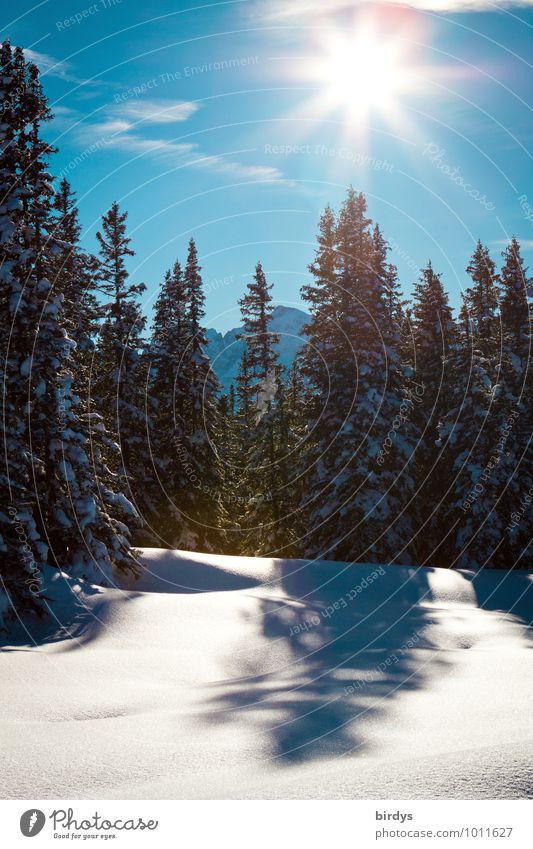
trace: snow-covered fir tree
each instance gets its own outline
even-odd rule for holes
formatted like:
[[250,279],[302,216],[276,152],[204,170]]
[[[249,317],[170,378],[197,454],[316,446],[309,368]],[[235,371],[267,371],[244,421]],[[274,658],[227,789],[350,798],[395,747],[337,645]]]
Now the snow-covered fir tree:
[[[110,455],[118,459],[119,450],[112,433],[106,430],[104,418],[96,408],[92,398],[92,386],[96,347],[95,339],[98,332],[101,310],[98,299],[100,265],[98,259],[81,248],[80,243],[81,229],[75,195],[66,179],[62,179],[53,202],[55,218],[53,234],[62,248],[56,252],[54,264],[54,286],[61,291],[63,299],[63,322],[69,335],[75,339],[76,345],[69,356],[67,381],[73,392],[70,412],[63,403],[63,415],[70,420],[73,429],[75,413],[84,434],[83,441],[96,487],[94,498],[89,497],[85,502],[104,538],[112,557],[106,559],[100,540],[92,535],[91,524],[84,516],[80,527],[87,525],[88,553],[93,547],[103,553],[102,565],[92,570],[97,580],[101,580],[103,571],[110,573],[110,561],[131,567],[133,562],[130,552],[131,526],[135,528],[138,523],[137,510],[120,490],[119,475],[110,469],[107,459]],[[92,486],[82,454],[78,454],[87,477],[79,487],[80,498],[86,497]],[[78,554],[77,558],[86,574],[92,572],[83,555]],[[109,539],[109,529],[114,532]]]
[[307,494],[301,507],[307,511],[309,531],[305,554],[343,559],[382,561],[407,561],[412,529],[406,507],[413,492],[413,483],[410,468],[414,446],[413,428],[405,395],[405,376],[396,348],[397,336],[390,319],[391,266],[384,264],[383,244],[373,236],[364,196],[350,190],[336,222],[334,243],[331,211],[327,210],[322,220],[316,260],[309,268],[317,282],[304,288],[303,297],[311,304],[310,342],[326,364],[321,373],[307,366],[309,380],[323,406],[318,417],[309,424],[313,432],[311,448],[306,457]]
[[[69,361],[77,341],[67,334],[64,303],[72,296],[69,278],[55,279],[58,258],[66,245],[54,237],[55,220],[52,211],[54,192],[46,166],[52,150],[41,138],[41,124],[51,117],[40,86],[37,67],[25,61],[22,50],[3,43],[1,51],[2,143],[0,236],[3,385],[4,462],[0,479],[4,509],[0,515],[2,559],[2,615],[40,609],[54,566],[86,576],[110,577],[113,565],[132,567],[127,526],[107,513],[87,452],[88,434],[76,408],[78,399],[72,386],[73,374]],[[110,492],[108,500],[120,501],[120,496]]]
[[468,287],[464,294],[464,313],[468,319],[467,330],[472,333],[474,343],[479,351],[487,360],[487,365],[490,371],[495,364],[499,342],[498,292],[497,282],[498,278],[494,262],[487,248],[478,240],[470,262],[466,269],[472,280],[472,286]]
[[203,324],[205,298],[195,239],[190,239],[181,287],[184,299],[183,336],[178,341],[180,353],[174,366],[176,381],[174,396],[174,407],[176,423],[174,457],[169,468],[173,503],[176,510],[176,530],[173,544],[177,547],[208,551],[219,550],[223,542],[224,511],[221,496],[223,477],[220,459],[216,451],[216,437],[218,425],[217,393],[218,383],[206,351],[207,341]]
[[152,331],[148,352],[150,374],[149,381],[149,392],[154,401],[154,414],[147,422],[147,432],[153,464],[153,472],[158,484],[158,494],[155,499],[152,513],[145,518],[165,542],[174,539],[176,535],[176,526],[179,522],[179,514],[174,505],[174,486],[170,484],[168,475],[174,461],[177,437],[183,432],[182,409],[184,390],[181,367],[185,337],[185,323],[186,301],[182,270],[178,260],[166,273],[155,304]]
[[85,407],[89,396],[92,362],[95,349],[95,339],[98,329],[97,277],[98,263],[96,258],[80,248],[81,229],[75,195],[65,177],[60,183],[53,202],[55,217],[53,235],[61,247],[55,259],[54,276],[54,284],[63,294],[63,304],[64,324],[70,336],[76,340],[76,347],[71,354],[70,361],[71,366],[76,372],[76,390]]
[[448,485],[441,502],[438,515],[440,545],[434,559],[438,565],[466,568],[498,566],[505,557],[504,544],[505,512],[502,497],[509,479],[509,455],[501,448],[501,408],[494,382],[502,373],[498,365],[500,339],[495,266],[487,250],[479,241],[467,269],[474,284],[466,290],[460,317],[460,333],[458,342],[452,346],[448,372],[448,391],[449,407],[440,424],[438,445],[444,459],[439,463]]
[[241,521],[243,532],[241,543],[242,550],[262,554],[271,553],[286,541],[280,522],[283,518],[285,505],[282,491],[286,448],[280,445],[280,430],[282,410],[277,408],[276,400],[281,384],[281,371],[275,346],[279,340],[279,335],[271,331],[270,324],[274,308],[271,293],[272,285],[267,282],[261,263],[258,264],[244,296],[240,301],[242,320],[241,336],[246,346],[239,377],[239,396],[243,402],[243,410],[240,451],[243,462],[240,485],[248,500],[243,506]]
[[435,530],[438,526],[438,512],[441,501],[450,483],[443,471],[448,467],[444,461],[438,446],[438,426],[450,407],[451,376],[447,373],[451,357],[458,339],[458,335],[449,301],[439,275],[428,262],[414,288],[411,324],[413,339],[412,373],[408,385],[417,440],[415,469],[416,495],[411,511],[416,525],[416,536],[414,542],[418,563],[432,557],[434,541],[438,538]]
[[375,223],[372,234],[373,249],[372,256],[373,271],[379,277],[385,293],[384,299],[386,306],[386,312],[389,322],[388,335],[399,345],[401,329],[404,321],[404,308],[407,303],[403,296],[401,286],[398,278],[396,266],[388,262],[388,255],[389,247],[378,224]]
[[502,348],[501,364],[496,392],[499,415],[500,447],[505,454],[508,479],[506,488],[502,498],[502,509],[506,523],[503,551],[506,568],[525,565],[531,557],[532,543],[530,530],[532,514],[529,497],[533,489],[533,452],[531,426],[533,419],[533,370],[531,364],[531,300],[533,296],[533,283],[524,264],[518,240],[514,236],[502,255],[504,260],[500,275]]
[[246,343],[248,355],[248,362],[257,392],[265,385],[271,374],[276,375],[278,371],[277,354],[275,350],[275,345],[279,340],[279,335],[270,331],[270,324],[274,309],[271,293],[272,284],[267,283],[261,263],[257,263],[253,279],[248,285],[246,295],[238,302],[241,308],[242,324],[242,330],[241,337]]
[[[0,609],[1,625],[12,613],[38,609],[42,590],[42,572],[48,561],[48,548],[37,527],[38,511],[35,498],[33,477],[34,467],[28,418],[28,376],[30,368],[36,307],[34,292],[36,282],[31,271],[36,258],[29,218],[32,191],[23,169],[27,166],[29,141],[25,129],[34,119],[47,117],[45,104],[32,105],[30,70],[26,65],[22,50],[3,42],[0,54],[1,69],[0,84],[2,123],[0,129],[1,154],[0,165],[0,223],[1,273],[0,330],[2,345],[2,402],[3,458],[0,481],[2,506],[0,514],[1,580]],[[51,189],[47,181],[45,192],[47,203]]]
[[141,518],[152,509],[154,473],[146,436],[148,419],[152,414],[152,401],[147,389],[147,368],[142,356],[145,343],[143,336],[146,321],[141,311],[140,296],[146,288],[144,283],[130,283],[126,264],[127,257],[134,256],[126,230],[127,212],[121,212],[116,201],[102,218],[102,227],[97,233],[100,257],[98,273],[99,288],[105,300],[101,310],[102,321],[100,327],[94,366],[91,392],[94,399],[94,410],[102,415],[109,434],[117,440],[119,452],[111,445],[108,460],[110,467],[117,472]]

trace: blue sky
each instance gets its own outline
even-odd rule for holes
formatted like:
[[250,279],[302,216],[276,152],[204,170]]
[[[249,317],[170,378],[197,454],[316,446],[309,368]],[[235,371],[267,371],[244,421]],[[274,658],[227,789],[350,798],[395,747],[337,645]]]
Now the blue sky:
[[[410,292],[420,266],[431,258],[456,306],[467,279],[464,269],[478,237],[490,246],[498,262],[503,245],[513,232],[521,240],[527,261],[533,266],[533,184],[530,160],[531,36],[533,5],[498,5],[471,0],[468,12],[461,0],[414,0],[411,6],[348,3],[344,0],[241,0],[221,3],[124,0],[47,0],[37,4],[19,0],[1,10],[2,36],[24,46],[42,68],[44,86],[56,117],[46,132],[59,149],[51,171],[67,175],[78,195],[85,245],[94,250],[99,217],[115,199],[129,212],[129,226],[136,255],[129,264],[133,278],[147,283],[145,305],[148,312],[165,269],[184,254],[190,234],[195,236],[204,270],[208,324],[223,331],[239,323],[237,302],[259,258],[273,284],[276,302],[301,306],[299,292],[312,258],[319,214],[327,202],[338,207],[350,183],[367,194],[370,215],[381,224],[406,293]],[[395,90],[384,95],[379,89],[367,107],[353,115],[352,106],[374,92],[363,78],[351,81],[331,80],[332,45],[342,43],[356,54],[358,33],[371,25],[377,57],[383,45],[393,45]]]

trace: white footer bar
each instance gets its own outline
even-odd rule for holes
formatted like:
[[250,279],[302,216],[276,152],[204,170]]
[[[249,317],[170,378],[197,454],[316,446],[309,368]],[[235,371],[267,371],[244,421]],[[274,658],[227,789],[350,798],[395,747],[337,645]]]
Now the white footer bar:
[[147,800],[132,801],[110,800],[94,801],[10,800],[0,802],[0,843],[7,848],[23,846],[43,847],[67,845],[173,847],[187,849],[214,849],[220,845],[234,849],[300,849],[310,847],[345,849],[365,849],[369,847],[458,847],[493,847],[526,849],[533,846],[532,807],[528,800],[468,801],[244,801],[169,801]]

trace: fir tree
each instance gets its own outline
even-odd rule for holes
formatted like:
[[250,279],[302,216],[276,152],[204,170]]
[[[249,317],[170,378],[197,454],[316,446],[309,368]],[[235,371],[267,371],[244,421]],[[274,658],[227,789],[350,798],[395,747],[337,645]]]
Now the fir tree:
[[531,363],[531,314],[530,299],[533,295],[533,283],[524,264],[518,241],[514,236],[502,255],[504,260],[500,275],[502,340],[502,356],[499,382],[496,388],[497,405],[500,419],[499,428],[500,436],[499,443],[506,461],[507,483],[502,499],[502,510],[506,524],[502,555],[506,560],[501,564],[506,568],[525,565],[531,552],[531,513],[528,500],[529,493],[533,490],[533,450],[531,435],[531,423],[533,419],[533,383]]
[[225,520],[221,498],[222,472],[219,458],[215,450],[218,421],[217,398],[218,384],[206,352],[207,341],[203,325],[205,297],[195,241],[190,239],[183,277],[183,285],[185,301],[184,336],[180,342],[182,353],[175,367],[179,376],[179,385],[175,393],[175,405],[178,427],[176,431],[174,457],[169,473],[173,489],[173,500],[179,516],[179,524],[174,543],[177,547],[207,551],[218,550],[224,543],[223,527]]
[[[350,190],[339,215],[336,231],[336,287],[331,284],[331,249],[325,252],[320,242],[315,264],[309,269],[317,279],[316,287],[306,287],[303,294],[313,310],[312,339],[327,363],[329,397],[316,420],[311,423],[313,441],[304,461],[308,469],[306,491],[312,493],[310,502],[301,504],[311,528],[305,554],[340,559],[394,560],[405,561],[412,531],[405,507],[413,490],[413,482],[408,467],[414,446],[412,426],[407,415],[403,415],[405,378],[396,349],[396,335],[390,319],[391,266],[385,263],[385,252],[371,231],[364,196]],[[318,395],[323,379],[309,373],[309,380]],[[396,419],[400,426],[393,430]]]
[[506,556],[504,544],[505,511],[503,498],[509,478],[509,455],[503,450],[500,438],[501,412],[494,380],[500,376],[499,357],[498,303],[495,266],[486,249],[478,242],[471,261],[467,268],[474,284],[466,290],[460,317],[460,333],[449,363],[449,407],[441,422],[438,446],[442,451],[443,474],[449,484],[439,510],[440,531],[438,537],[440,544],[434,561],[441,565],[468,568],[498,566]]
[[149,430],[150,450],[153,458],[154,474],[159,480],[159,492],[150,521],[167,544],[180,537],[182,521],[174,500],[179,500],[182,511],[187,507],[183,500],[188,493],[190,501],[188,512],[192,512],[192,492],[185,479],[181,480],[177,471],[176,450],[186,431],[184,413],[187,394],[187,378],[185,374],[185,356],[187,348],[187,296],[181,265],[177,259],[172,269],[166,272],[155,306],[151,340],[149,348],[150,378],[149,392],[155,403],[154,416],[148,421],[151,426]]
[[438,543],[435,547],[434,563],[445,567],[468,568],[495,566],[495,557],[503,538],[504,522],[498,502],[502,489],[502,475],[503,465],[497,449],[498,445],[497,429],[498,419],[493,403],[492,384],[481,357],[465,348],[463,342],[449,363],[450,395],[450,408],[440,423],[438,445],[442,453],[445,479],[449,484],[441,500],[438,515]]
[[[473,336],[472,343],[485,358],[493,359],[497,356],[499,347],[498,328],[498,291],[497,284],[498,278],[494,263],[487,248],[478,241],[467,270],[472,280],[472,286],[467,288],[464,294],[464,310],[469,322],[469,333]],[[487,368],[490,374],[494,362],[486,361]]]
[[94,372],[93,391],[96,410],[102,414],[107,430],[116,437],[120,450],[119,454],[111,452],[108,459],[111,466],[116,471],[127,488],[140,516],[153,510],[153,470],[146,439],[147,421],[152,413],[151,397],[147,395],[147,368],[143,361],[145,319],[141,312],[139,297],[146,289],[144,283],[130,283],[126,263],[127,257],[134,255],[126,231],[127,212],[121,212],[116,201],[102,219],[102,229],[96,233],[100,247],[99,288],[108,300],[103,307]]
[[432,533],[438,525],[438,512],[441,501],[450,483],[444,473],[446,466],[439,455],[438,438],[438,427],[450,408],[451,376],[448,371],[455,344],[458,339],[451,308],[439,274],[434,271],[429,261],[415,286],[412,319],[414,350],[412,378],[408,382],[408,389],[413,405],[413,417],[418,443],[416,451],[415,476],[417,496],[411,510],[416,518],[417,532],[415,548],[418,562],[424,562],[427,557],[431,558],[436,533]]
[[89,434],[76,409],[78,398],[72,387],[70,360],[76,341],[67,334],[64,302],[70,295],[68,281],[60,280],[54,288],[54,275],[64,244],[54,237],[53,192],[46,166],[52,150],[41,138],[41,124],[51,117],[39,83],[37,67],[25,62],[22,50],[4,42],[1,52],[2,136],[5,144],[0,165],[4,214],[0,219],[2,309],[3,395],[5,465],[0,480],[7,513],[0,514],[4,597],[1,613],[6,613],[6,601],[19,612],[39,610],[43,594],[47,592],[52,566],[86,576],[110,577],[113,565],[131,567],[127,526],[108,512],[108,503],[121,501],[111,490],[105,505],[87,453]]
[[314,391],[311,395],[309,416],[318,418],[321,399],[328,397],[330,390],[330,376],[327,365],[330,354],[336,346],[338,307],[338,296],[337,277],[339,257],[337,251],[337,229],[335,216],[329,205],[320,218],[315,261],[308,267],[314,281],[302,287],[302,298],[310,304],[311,319],[304,329],[308,340],[303,357],[302,368],[304,374],[312,384]]
[[522,393],[522,387],[527,376],[527,364],[530,358],[531,338],[531,324],[530,301],[533,296],[533,284],[524,263],[518,241],[514,236],[502,255],[504,260],[500,275],[501,307],[501,320],[505,343],[506,354],[509,359],[516,357],[513,380],[515,393],[519,398]]
[[404,308],[407,302],[403,297],[395,266],[388,262],[388,245],[381,232],[379,225],[375,224],[372,235],[373,249],[373,271],[379,278],[384,291],[384,298],[386,309],[386,314],[389,322],[388,335],[399,345],[401,329],[404,319]]
[[53,206],[56,217],[53,235],[61,246],[54,261],[54,287],[63,295],[63,321],[68,334],[76,340],[76,347],[72,352],[70,358],[70,368],[74,370],[76,391],[86,413],[90,394],[91,371],[95,347],[94,340],[98,330],[97,277],[98,262],[95,257],[88,254],[81,249],[79,243],[81,230],[75,196],[67,180],[63,179],[55,196]]
[[279,339],[279,335],[269,331],[273,310],[271,291],[272,285],[267,282],[262,266],[258,263],[252,280],[248,285],[246,294],[240,301],[243,329],[241,336],[246,345],[239,377],[239,393],[244,402],[242,413],[247,426],[243,433],[241,452],[245,465],[241,479],[241,489],[249,496],[241,520],[243,527],[242,551],[258,554],[272,552],[277,546],[279,527],[280,505],[277,500],[280,483],[280,458],[278,452],[279,444],[276,439],[276,413],[274,401],[280,385],[280,370],[275,346]]
[[245,296],[239,301],[243,326],[243,333],[239,336],[245,340],[247,347],[248,364],[252,375],[256,391],[256,404],[257,394],[266,384],[270,380],[275,380],[279,372],[275,347],[279,340],[279,335],[270,331],[269,327],[274,308],[271,295],[272,283],[268,285],[261,263],[257,263],[254,278],[249,284]]
[[[43,570],[48,561],[48,548],[37,526],[38,513],[34,491],[33,473],[37,461],[32,454],[28,416],[31,408],[28,396],[28,377],[31,364],[35,318],[38,306],[35,295],[37,284],[33,270],[36,258],[35,233],[31,228],[33,186],[29,185],[25,172],[29,156],[29,141],[25,128],[38,119],[46,119],[49,115],[44,102],[36,106],[31,89],[36,70],[26,66],[21,48],[13,50],[8,42],[2,42],[0,57],[1,67],[0,85],[2,124],[0,128],[1,153],[0,168],[0,195],[1,303],[0,330],[2,346],[2,416],[4,453],[0,480],[2,508],[0,515],[0,548],[2,555],[0,606],[0,628],[14,612],[33,611],[40,608],[40,594],[43,589]],[[41,216],[45,212],[51,189],[47,181],[44,199],[41,192],[34,200],[40,202]]]

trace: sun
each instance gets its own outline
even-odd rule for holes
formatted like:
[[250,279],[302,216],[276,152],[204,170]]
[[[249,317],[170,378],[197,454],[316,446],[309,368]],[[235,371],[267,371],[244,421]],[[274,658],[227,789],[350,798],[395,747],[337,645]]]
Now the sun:
[[412,107],[427,86],[428,70],[424,57],[424,32],[412,16],[388,11],[386,15],[361,11],[341,29],[337,23],[332,27],[326,19],[322,28],[318,23],[312,27],[309,39],[293,56],[279,57],[278,70],[280,82],[294,84],[294,104],[289,115],[295,123],[295,135],[304,138],[315,137],[327,127],[336,126],[336,137],[340,145],[357,144],[363,149],[370,148],[372,132],[388,133],[398,137],[408,136],[416,130],[412,119],[417,110]]
[[410,77],[406,61],[403,55],[402,42],[398,39],[381,37],[369,26],[364,26],[347,35],[337,35],[326,42],[321,56],[316,57],[312,64],[311,74],[317,84],[322,108],[326,111],[342,109],[348,118],[355,119],[365,118],[372,112],[388,113],[395,109],[400,94],[410,83]]
[[331,102],[340,104],[352,111],[367,111],[372,108],[383,109],[392,103],[395,94],[400,86],[401,69],[396,52],[391,44],[381,44],[376,40],[362,34],[352,41],[342,41],[336,44],[330,55],[325,58],[319,71],[326,86],[326,96]]

